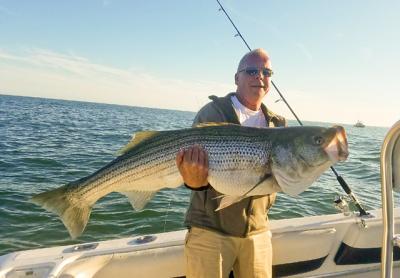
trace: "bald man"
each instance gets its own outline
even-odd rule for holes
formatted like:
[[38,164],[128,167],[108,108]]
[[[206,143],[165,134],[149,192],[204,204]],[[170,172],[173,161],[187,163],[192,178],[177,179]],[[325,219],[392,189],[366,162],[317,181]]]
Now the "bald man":
[[[272,256],[271,233],[269,229],[267,212],[275,201],[276,194],[248,197],[239,202],[221,210],[215,211],[219,204],[221,194],[213,189],[208,182],[208,156],[201,146],[195,146],[181,151],[177,154],[176,161],[179,170],[187,187],[193,190],[190,203],[185,222],[189,229],[185,242],[186,277],[228,277],[232,269],[235,277],[272,277]],[[212,101],[199,110],[195,118],[193,125],[206,122],[226,122],[254,127],[267,127],[286,126],[287,122],[284,118],[268,110],[262,102],[270,88],[270,80],[272,73],[270,57],[264,49],[256,49],[244,55],[240,61],[234,79],[237,87],[236,92],[230,93],[224,97],[210,96]]]

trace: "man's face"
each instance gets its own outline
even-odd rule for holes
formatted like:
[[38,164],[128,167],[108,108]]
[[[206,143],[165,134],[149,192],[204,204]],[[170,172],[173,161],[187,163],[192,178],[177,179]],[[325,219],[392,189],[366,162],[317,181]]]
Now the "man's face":
[[235,83],[237,86],[237,93],[248,103],[254,105],[261,102],[264,96],[268,93],[270,86],[270,77],[263,75],[262,69],[266,68],[271,69],[271,65],[270,61],[267,56],[261,55],[253,55],[248,57],[244,63],[240,66],[239,71],[248,68],[256,68],[260,71],[252,76],[245,72],[247,71],[242,71],[235,74]]

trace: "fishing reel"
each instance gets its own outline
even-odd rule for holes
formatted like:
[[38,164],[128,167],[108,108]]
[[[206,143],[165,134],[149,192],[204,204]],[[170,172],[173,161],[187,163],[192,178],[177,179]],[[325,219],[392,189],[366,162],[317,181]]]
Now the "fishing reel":
[[350,200],[346,200],[346,197],[344,196],[337,195],[335,198],[334,202],[334,206],[337,210],[341,212],[346,216],[348,216],[352,214],[353,212],[350,210],[349,203]]
[[350,205],[348,204],[352,202],[352,200],[350,197],[336,195],[334,202],[334,206],[336,209],[344,214],[344,216],[356,216],[356,221],[360,228],[368,228],[368,226],[364,218],[369,218],[374,217],[368,213],[368,214],[363,215],[359,215],[354,211],[350,209]]

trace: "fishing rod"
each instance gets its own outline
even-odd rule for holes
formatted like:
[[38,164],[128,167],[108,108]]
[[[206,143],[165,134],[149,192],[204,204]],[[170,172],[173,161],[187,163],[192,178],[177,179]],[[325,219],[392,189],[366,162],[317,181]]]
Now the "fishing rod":
[[[341,175],[340,176],[333,166],[330,167],[336,178],[337,180],[343,189],[346,193],[351,199],[359,211],[361,217],[362,216],[369,215],[369,213],[365,211],[348,185]],[[250,52],[252,50],[230,17],[222,5],[219,0],[216,0],[220,7],[219,10],[224,12],[224,13],[236,31],[237,32],[235,36],[236,37],[240,37]],[[281,99],[286,105],[294,116],[299,124],[302,126],[304,125],[286,100],[285,98],[273,81],[271,79],[271,83],[279,95]]]

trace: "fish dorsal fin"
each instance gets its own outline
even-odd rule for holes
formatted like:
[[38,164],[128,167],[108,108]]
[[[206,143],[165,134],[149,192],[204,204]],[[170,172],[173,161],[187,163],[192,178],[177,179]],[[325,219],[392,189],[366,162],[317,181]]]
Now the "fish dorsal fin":
[[141,142],[145,140],[154,136],[156,134],[160,132],[158,131],[140,131],[142,132],[138,132],[133,135],[131,141],[125,146],[120,150],[117,153],[118,157],[120,155],[122,155],[128,152]]
[[238,126],[237,124],[228,123],[226,122],[202,122],[204,123],[199,123],[194,126],[197,128],[212,126],[225,126],[229,125]]

